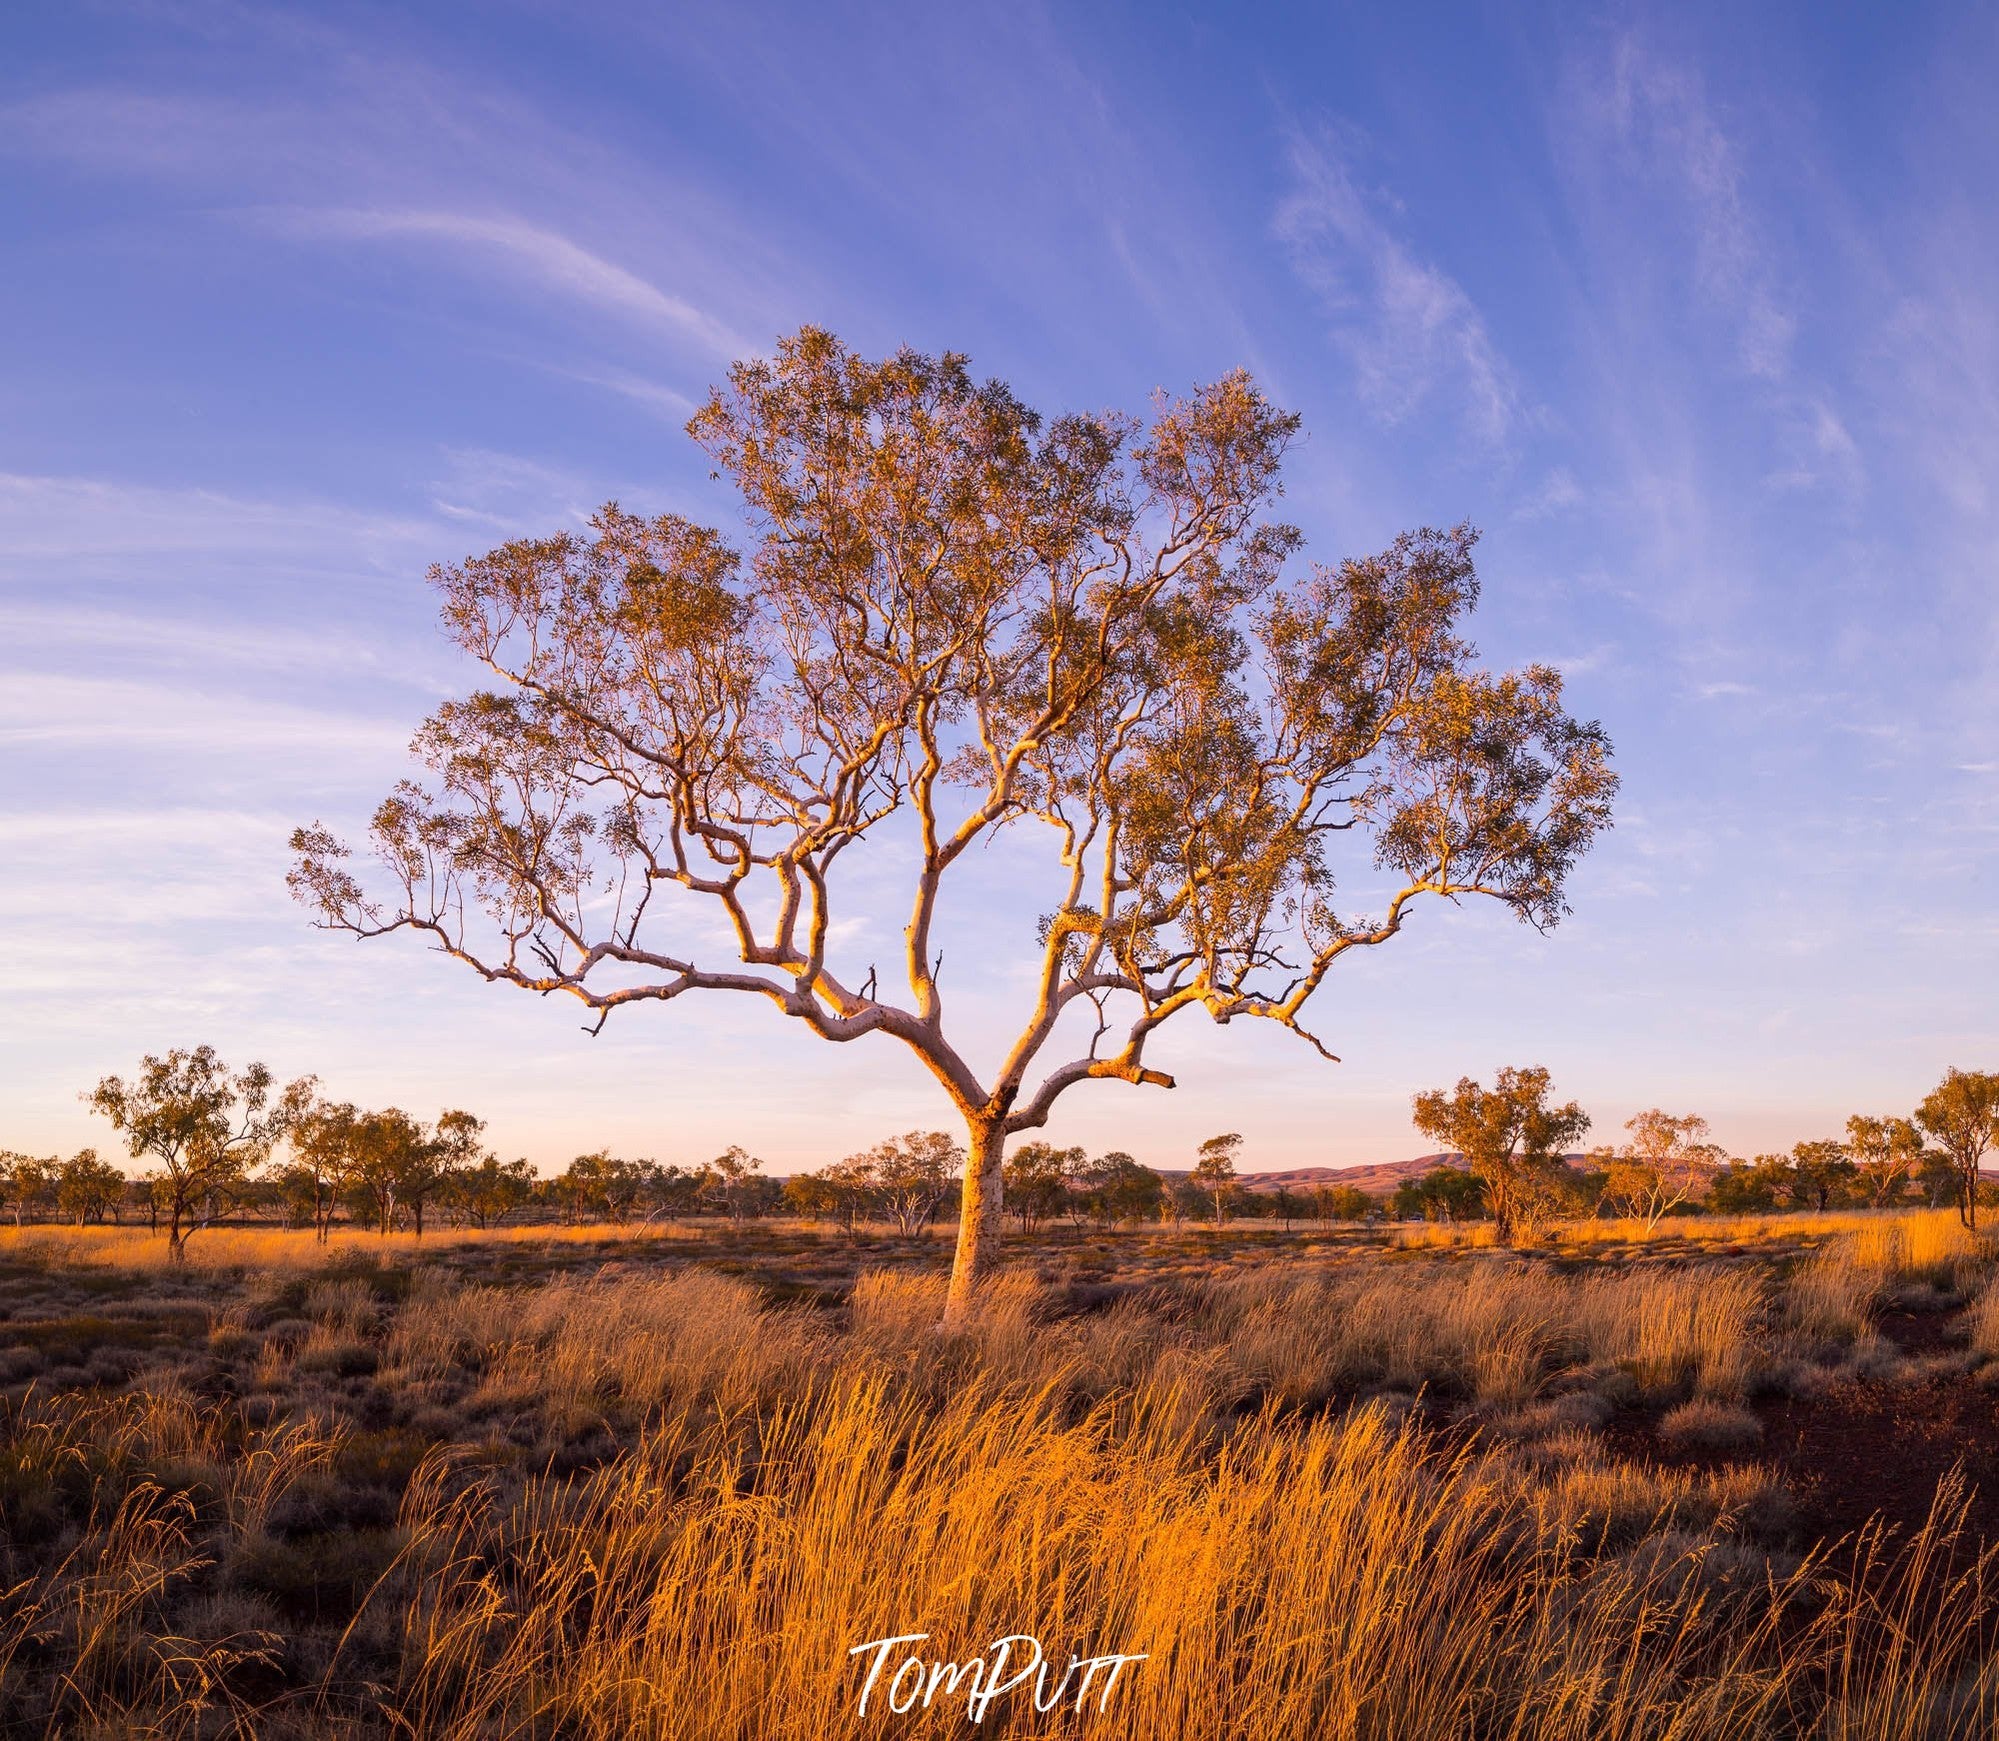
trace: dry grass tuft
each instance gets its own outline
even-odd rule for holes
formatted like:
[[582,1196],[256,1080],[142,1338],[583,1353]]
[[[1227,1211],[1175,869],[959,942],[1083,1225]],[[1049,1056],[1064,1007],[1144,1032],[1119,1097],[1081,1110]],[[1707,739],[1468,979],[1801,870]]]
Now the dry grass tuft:
[[1710,1398],[1696,1398],[1671,1409],[1660,1421],[1657,1434],[1670,1448],[1726,1451],[1749,1448],[1762,1440],[1762,1426],[1750,1410]]

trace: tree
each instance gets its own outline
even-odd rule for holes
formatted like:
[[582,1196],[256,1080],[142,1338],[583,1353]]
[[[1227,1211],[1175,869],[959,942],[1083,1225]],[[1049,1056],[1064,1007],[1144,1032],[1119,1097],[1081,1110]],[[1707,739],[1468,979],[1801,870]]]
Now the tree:
[[1604,1196],[1627,1216],[1643,1220],[1649,1232],[1668,1213],[1695,1198],[1712,1183],[1720,1162],[1720,1150],[1710,1141],[1707,1121],[1694,1115],[1675,1116],[1656,1108],[1637,1114],[1626,1123],[1627,1143],[1594,1157],[1604,1166]]
[[[1491,896],[1541,930],[1562,917],[1566,877],[1608,819],[1615,785],[1605,733],[1566,715],[1555,670],[1484,673],[1459,631],[1478,594],[1471,529],[1408,532],[1380,555],[1285,579],[1301,535],[1268,517],[1297,424],[1239,372],[1157,408],[1148,426],[1118,414],[1038,415],[954,354],[866,360],[808,327],[766,359],[738,364],[687,427],[742,498],[755,539],[747,569],[720,533],[671,515],[648,521],[607,505],[591,524],[433,571],[447,631],[499,684],[437,710],[416,740],[432,780],[399,784],[370,827],[384,892],[372,894],[322,824],[296,831],[290,885],[323,924],[369,937],[411,928],[494,982],[577,998],[599,1028],[615,1009],[709,991],[757,997],[834,1043],[884,1034],[914,1051],[965,1121],[968,1157],[948,1313],[962,1315],[997,1254],[1006,1138],[1044,1126],[1061,1094],[1086,1079],[1171,1087],[1145,1056],[1153,1033],[1182,1013],[1272,1020],[1305,1036],[1305,1007],[1339,957],[1389,942],[1421,897]],[[938,915],[947,879],[1000,829],[1042,823],[1057,847],[1024,1020],[983,1070],[950,1034]],[[835,961],[836,863],[863,839],[913,843],[900,993],[860,962]],[[1335,906],[1332,856],[1342,842],[1392,879],[1387,904],[1370,917]],[[718,962],[701,941],[703,902],[732,936],[736,963]]]
[[863,1154],[848,1157],[818,1170],[793,1176],[784,1183],[784,1198],[797,1212],[816,1218],[829,1218],[843,1225],[850,1239],[855,1235],[858,1219],[873,1204],[875,1188],[874,1165],[870,1156]]
[[1200,1186],[1190,1177],[1182,1177],[1167,1184],[1164,1209],[1177,1229],[1188,1220],[1205,1213],[1211,1208]]
[[58,1211],[80,1227],[90,1220],[101,1221],[107,1212],[114,1212],[121,1203],[127,1181],[124,1173],[117,1167],[101,1160],[94,1148],[84,1148],[54,1169],[53,1192]]
[[1224,1225],[1226,1200],[1234,1188],[1236,1176],[1235,1160],[1243,1143],[1242,1134],[1230,1132],[1206,1139],[1199,1147],[1197,1161],[1191,1180],[1211,1200],[1217,1226]]
[[1121,1221],[1134,1224],[1158,1218],[1164,1197],[1164,1182],[1160,1175],[1124,1151],[1112,1151],[1099,1158],[1094,1167],[1093,1195],[1099,1212],[1107,1224]]
[[308,1108],[290,1131],[291,1161],[280,1176],[280,1184],[305,1213],[321,1244],[327,1242],[341,1193],[350,1181],[359,1112],[353,1104],[321,1101]]
[[479,1229],[496,1226],[534,1200],[535,1171],[524,1157],[503,1164],[496,1154],[488,1152],[477,1163],[452,1173],[442,1195],[446,1204]]
[[1716,1175],[1709,1194],[1710,1208],[1723,1213],[1745,1214],[1766,1212],[1776,1207],[1780,1198],[1794,1196],[1796,1184],[1793,1162],[1790,1157],[1782,1155],[1760,1155],[1751,1160],[1733,1160],[1725,1164]]
[[255,1062],[234,1079],[211,1047],[145,1056],[138,1078],[129,1085],[116,1075],[105,1078],[83,1098],[124,1136],[134,1158],[151,1158],[161,1166],[158,1184],[168,1225],[170,1263],[184,1263],[186,1238],[221,1212],[241,1187],[250,1168],[263,1164],[310,1105],[314,1080],[300,1077],[279,1091],[268,1067]]
[[617,1223],[629,1222],[652,1186],[657,1169],[653,1163],[625,1161],[602,1150],[576,1157],[564,1173],[551,1184],[573,1217],[592,1214]]
[[354,1120],[342,1176],[344,1189],[355,1198],[370,1221],[384,1237],[392,1230],[400,1207],[403,1183],[422,1166],[421,1151],[430,1139],[422,1123],[400,1108],[391,1107],[378,1111],[359,1113]]
[[1967,1071],[1952,1067],[1916,1110],[1916,1121],[1950,1158],[1954,1171],[1960,1217],[1965,1227],[1976,1230],[1980,1163],[1999,1129],[1999,1074]]
[[752,1212],[754,1201],[752,1187],[764,1163],[738,1145],[733,1145],[703,1168],[703,1191],[713,1198],[732,1221],[740,1224]]
[[52,1193],[54,1177],[58,1164],[54,1159],[31,1156],[24,1153],[6,1151],[0,1153],[0,1197],[11,1206],[17,1228],[47,1203]]
[[1916,1184],[1923,1193],[1927,1207],[1934,1210],[1945,1200],[1955,1201],[1958,1193],[1958,1170],[1952,1157],[1940,1148],[1925,1146],[1917,1163],[1915,1173]]
[[959,1175],[964,1159],[964,1151],[947,1132],[914,1132],[879,1143],[865,1156],[874,1197],[903,1234],[912,1235],[927,1224]]
[[1060,1149],[1037,1138],[1015,1146],[1004,1162],[1003,1189],[1005,1203],[1019,1219],[1023,1234],[1031,1232],[1035,1223],[1059,1214],[1065,1200],[1070,1157],[1079,1151]]
[[1487,1211],[1487,1194],[1483,1183],[1467,1169],[1446,1164],[1434,1168],[1417,1178],[1402,1180],[1392,1197],[1392,1211],[1399,1218],[1417,1218],[1449,1224],[1483,1218]]
[[1856,1114],[1848,1118],[1846,1151],[1854,1163],[1875,1208],[1883,1207],[1899,1196],[1921,1160],[1924,1146],[1921,1133],[1911,1119],[1895,1117],[1882,1118]]
[[432,1128],[401,1109],[393,1107],[376,1112],[354,1113],[339,1127],[345,1134],[339,1165],[341,1186],[361,1203],[380,1233],[386,1235],[405,1214],[418,1238],[422,1237],[426,1207],[449,1193],[455,1181],[485,1158],[479,1142],[485,1123],[470,1113],[455,1109],[444,1111]]
[[648,1181],[647,1196],[654,1213],[674,1219],[694,1213],[698,1207],[709,1176],[706,1169],[670,1163],[657,1168]]
[[1590,1120],[1577,1103],[1549,1104],[1550,1074],[1545,1067],[1501,1068],[1490,1091],[1469,1077],[1460,1079],[1454,1092],[1430,1091],[1414,1096],[1413,1120],[1419,1132],[1459,1155],[1484,1186],[1500,1244],[1512,1243],[1532,1177],[1561,1166],[1563,1151],[1589,1128]]
[[476,1164],[486,1155],[480,1141],[486,1123],[464,1109],[445,1109],[413,1158],[401,1184],[400,1196],[413,1217],[414,1232],[420,1239],[424,1226],[426,1204],[448,1191],[453,1179]]
[[1822,1214],[1830,1205],[1832,1195],[1857,1174],[1855,1163],[1849,1158],[1843,1145],[1830,1139],[1800,1141],[1794,1147],[1791,1158],[1791,1177],[1794,1196],[1800,1207],[1812,1207]]
[[1095,1178],[1094,1164],[1083,1146],[1077,1145],[1059,1151],[1061,1162],[1063,1183],[1061,1205],[1073,1227],[1080,1230],[1089,1218]]
[[1367,1218],[1376,1207],[1375,1199],[1366,1192],[1353,1185],[1317,1183],[1311,1193],[1320,1220],[1360,1221]]

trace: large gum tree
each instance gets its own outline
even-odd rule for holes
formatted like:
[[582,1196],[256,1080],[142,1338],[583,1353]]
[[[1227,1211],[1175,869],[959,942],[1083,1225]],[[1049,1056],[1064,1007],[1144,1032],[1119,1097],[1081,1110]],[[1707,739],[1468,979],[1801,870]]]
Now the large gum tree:
[[[1238,372],[1137,419],[1110,412],[1044,419],[954,355],[864,358],[808,327],[766,359],[738,364],[688,426],[747,510],[747,551],[706,526],[603,509],[583,533],[520,540],[432,574],[450,637],[493,672],[495,687],[442,705],[415,739],[429,779],[400,784],[372,819],[373,875],[322,825],[297,831],[291,885],[323,924],[369,936],[411,929],[493,982],[579,999],[599,1028],[615,1009],[703,992],[757,997],[831,1042],[887,1037],[914,1051],[964,1118],[968,1155],[949,1311],[962,1316],[996,1255],[1006,1139],[1044,1125],[1065,1090],[1092,1079],[1172,1087],[1146,1048],[1174,1017],[1265,1018],[1305,1036],[1306,1007],[1338,959],[1396,937],[1419,897],[1491,896],[1543,930],[1565,913],[1564,880],[1609,816],[1615,781],[1604,731],[1568,717],[1553,669],[1487,674],[1459,631],[1478,594],[1470,529],[1408,532],[1381,555],[1288,575],[1302,538],[1270,515],[1297,423]],[[939,971],[940,902],[976,847],[1025,825],[1051,840],[1029,991],[1011,1042],[983,1061],[959,1049]],[[901,965],[891,976],[835,957],[843,856],[886,835],[909,866]],[[1346,852],[1378,890],[1370,913],[1336,900],[1333,860]]]

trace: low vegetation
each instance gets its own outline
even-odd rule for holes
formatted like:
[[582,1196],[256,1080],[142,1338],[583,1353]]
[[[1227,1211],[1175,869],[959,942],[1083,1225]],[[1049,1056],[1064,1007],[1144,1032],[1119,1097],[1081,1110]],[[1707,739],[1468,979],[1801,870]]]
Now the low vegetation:
[[[1999,1724],[1999,1590],[1985,1499],[1958,1475],[1904,1480],[1901,1512],[1849,1526],[1831,1482],[1886,1495],[1881,1468],[1797,1461],[1802,1433],[1834,1431],[1879,1390],[1919,1403],[1937,1385],[1989,1407],[1999,1360],[1994,1256],[1948,1212],[1643,1223],[1525,1255],[1479,1245],[1399,1249],[1385,1231],[1047,1229],[1021,1241],[970,1324],[940,1335],[948,1241],[788,1223],[374,1235],[211,1229],[176,1266],[136,1228],[0,1230],[0,1733],[24,1735],[766,1737],[956,1732],[964,1706],[855,1717],[862,1676],[850,1647],[892,1633],[930,1633],[940,1657],[970,1658],[1003,1633],[1034,1632],[1055,1652],[1146,1652],[1109,1702],[1062,1717],[1078,1735],[1983,1736]],[[988,1710],[994,1733],[1040,1733],[1027,1706]]]

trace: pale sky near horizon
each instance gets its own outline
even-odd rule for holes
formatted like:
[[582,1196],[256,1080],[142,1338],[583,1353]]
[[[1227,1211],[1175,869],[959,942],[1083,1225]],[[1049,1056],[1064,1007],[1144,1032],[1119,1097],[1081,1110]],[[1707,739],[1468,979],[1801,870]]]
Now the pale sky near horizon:
[[[1642,1106],[1701,1113],[1742,1154],[1836,1133],[1850,1111],[1905,1112],[1949,1064],[1999,1068],[1999,658],[1999,14],[1972,6],[956,7],[282,6],[158,2],[11,9],[0,40],[0,1148],[116,1147],[77,1093],[150,1051],[205,1042],[364,1102],[480,1111],[497,1146],[549,1166],[594,1147],[687,1162],[739,1141],[785,1172],[949,1116],[940,1092],[889,1042],[833,1049],[756,1007],[708,998],[623,1014],[591,1041],[575,1010],[487,986],[405,938],[364,945],[315,933],[283,890],[288,830],[315,817],[358,834],[424,712],[471,680],[435,629],[425,566],[578,521],[603,499],[739,526],[680,425],[726,364],[810,320],[866,350],[959,348],[1041,408],[1130,407],[1244,364],[1306,421],[1284,504],[1322,560],[1377,549],[1405,525],[1477,522],[1485,599],[1472,628],[1489,662],[1552,661],[1618,745],[1619,821],[1572,882],[1573,918],[1541,938],[1491,908],[1424,912],[1397,943],[1328,981],[1315,1020],[1339,1067],[1268,1024],[1180,1025],[1159,1053],[1181,1088],[1072,1090],[1048,1135],[1179,1167],[1212,1131],[1243,1130],[1249,1169],[1396,1159],[1427,1149],[1407,1121],[1410,1093],[1506,1063],[1546,1062],[1607,1136]],[[1032,940],[1026,857],[999,856],[961,922],[967,1004],[1000,1011]],[[856,949],[900,926],[887,900],[851,916]]]

